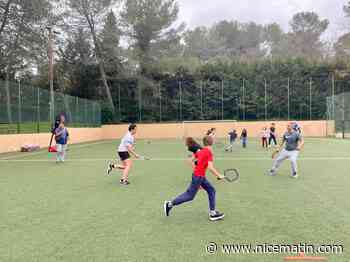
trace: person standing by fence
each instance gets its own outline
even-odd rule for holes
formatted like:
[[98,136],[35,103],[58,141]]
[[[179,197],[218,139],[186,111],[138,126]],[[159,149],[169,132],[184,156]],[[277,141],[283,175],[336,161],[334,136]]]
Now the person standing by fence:
[[55,129],[55,136],[57,152],[56,161],[58,163],[63,163],[65,160],[66,153],[69,134],[67,128],[65,127],[65,123],[64,118],[61,118],[60,124],[59,124],[58,128]]
[[232,131],[228,133],[229,137],[229,144],[226,148],[225,151],[228,151],[226,152],[230,151],[232,152],[233,151],[233,147],[238,135],[237,134],[236,130],[233,129]]
[[276,132],[276,128],[275,123],[272,123],[270,129],[269,144],[270,147],[273,141],[274,142],[274,146],[277,146],[277,141],[276,136],[277,138]]
[[267,128],[268,127],[264,127],[261,132],[262,147],[267,149],[268,147],[268,141],[270,134]]
[[246,129],[243,129],[241,135],[240,139],[241,138],[243,148],[246,148],[247,147],[248,137],[248,133]]

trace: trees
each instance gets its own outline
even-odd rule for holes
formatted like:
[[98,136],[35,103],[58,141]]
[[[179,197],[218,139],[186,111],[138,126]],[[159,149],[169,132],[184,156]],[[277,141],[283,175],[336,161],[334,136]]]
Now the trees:
[[325,32],[328,27],[329,23],[328,19],[321,20],[317,14],[313,12],[301,12],[294,15],[290,23],[291,29],[292,27],[292,32],[288,35],[289,47],[293,52],[295,57],[300,56],[315,59],[322,57],[322,43],[320,39],[321,35]]
[[107,16],[105,20],[104,26],[100,35],[102,57],[106,68],[107,75],[116,76],[121,70],[121,49],[119,45],[121,32],[117,24],[117,20],[113,11],[110,11]]
[[346,17],[350,18],[350,1],[343,6],[343,10],[346,16]]
[[124,9],[121,14],[124,21],[125,28],[127,29],[127,33],[133,41],[133,47],[140,64],[140,71],[142,75],[147,75],[148,65],[152,63],[152,58],[150,55],[150,51],[153,44],[165,38],[167,38],[173,29],[170,28],[177,18],[179,10],[176,0],[127,0]]
[[263,32],[264,36],[263,37],[266,42],[267,46],[265,47],[269,50],[267,50],[267,55],[271,57],[278,57],[282,55],[283,54],[282,47],[282,42],[285,35],[285,34],[279,24],[275,23],[273,23],[265,26],[263,30],[265,30]]
[[1,36],[5,28],[8,24],[9,19],[10,15],[11,4],[15,1],[13,0],[1,0],[0,2],[0,6],[2,13],[1,11],[0,28],[0,39],[1,41]]
[[0,7],[3,11],[0,21],[0,52],[1,56],[0,63],[0,70],[5,74],[5,86],[7,101],[7,110],[9,123],[12,121],[10,94],[10,90],[9,81],[14,79],[19,70],[24,70],[31,66],[31,62],[37,58],[35,57],[42,53],[41,45],[43,41],[44,35],[42,30],[43,26],[42,22],[49,17],[51,9],[51,4],[49,0],[33,0],[29,1],[19,0],[0,1]]
[[[198,96],[200,89],[197,82],[203,81],[209,96],[206,106],[218,108],[221,84],[213,83],[222,79],[233,82],[225,101],[232,106],[224,115],[234,116],[244,103],[239,98],[242,86],[242,79],[246,79],[246,101],[247,117],[255,118],[261,116],[259,110],[264,102],[264,78],[275,79],[272,85],[276,101],[268,100],[275,117],[283,116],[285,103],[283,94],[288,76],[303,79],[298,81],[298,95],[303,96],[305,82],[304,75],[309,76],[313,69],[308,63],[313,60],[315,67],[321,66],[320,71],[325,74],[335,68],[323,61],[333,60],[335,56],[341,61],[345,61],[341,70],[346,70],[350,51],[350,35],[345,34],[336,42],[326,58],[322,36],[328,26],[328,21],[311,12],[303,12],[296,14],[290,22],[291,28],[288,32],[283,30],[279,24],[275,23],[264,25],[253,22],[242,22],[234,20],[222,20],[210,26],[186,29],[178,20],[179,6],[176,0],[43,0],[0,0],[0,79],[7,79],[6,92],[0,98],[3,104],[7,102],[10,120],[10,82],[20,75],[26,75],[26,80],[47,89],[47,25],[60,31],[60,36],[56,38],[55,46],[59,50],[55,54],[55,89],[86,98],[106,100],[107,110],[116,116],[115,101],[121,99],[134,109],[123,108],[123,102],[118,104],[118,113],[122,112],[133,117],[124,116],[123,120],[136,120],[139,106],[144,107],[145,118],[159,119],[153,111],[164,95],[163,107],[170,110],[168,120],[179,118],[179,110],[176,118],[172,115],[179,107],[180,88],[185,97],[183,102],[186,107],[182,113],[190,112],[197,116],[198,101],[191,104]],[[350,1],[344,8],[345,14],[350,17]],[[298,97],[298,103],[305,106],[306,100]],[[216,110],[209,116],[214,119],[218,115]],[[159,81],[163,81],[164,85],[159,87]],[[183,86],[178,85],[184,79]],[[142,96],[143,104],[139,103]],[[230,83],[224,83],[228,88]]]
[[109,85],[107,79],[103,58],[103,54],[101,45],[100,41],[98,37],[98,24],[110,8],[117,3],[118,0],[103,0],[99,1],[91,0],[68,0],[68,5],[70,8],[74,18],[78,20],[82,24],[89,28],[94,45],[96,59],[98,63],[101,76],[109,104],[109,105],[113,112],[115,111],[115,108]]
[[350,57],[350,33],[347,33],[339,38],[338,40],[334,45],[334,47],[337,59],[338,58],[349,59]]

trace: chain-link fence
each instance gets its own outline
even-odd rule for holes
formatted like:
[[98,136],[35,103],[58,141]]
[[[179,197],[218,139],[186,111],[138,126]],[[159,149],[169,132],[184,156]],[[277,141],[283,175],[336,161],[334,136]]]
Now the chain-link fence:
[[[337,133],[349,129],[350,134],[350,120],[349,109],[342,110],[341,104],[349,105],[350,81],[338,80],[333,75],[327,76],[298,78],[294,77],[286,78],[277,77],[266,79],[259,77],[247,79],[240,77],[215,81],[190,79],[182,80],[171,78],[161,81],[139,80],[130,80],[123,82],[111,81],[111,89],[116,112],[109,112],[112,117],[102,122],[107,123],[122,122],[126,123],[135,122],[175,122],[205,120],[230,120],[234,119],[238,121],[281,120],[320,120],[327,119],[336,120]],[[78,98],[54,92],[54,102],[51,106],[51,98],[48,90],[25,86],[18,83],[10,83],[7,87],[5,82],[0,82],[0,133],[18,133],[47,132],[56,114],[65,112],[69,120],[70,126],[99,126],[101,122],[101,105],[97,102]],[[102,116],[106,116],[106,108],[103,109]]]
[[93,101],[70,96],[62,93],[54,92],[53,97],[54,103],[51,103],[50,91],[43,89],[11,82],[8,83],[0,82],[0,133],[23,133],[46,132],[50,131],[53,120],[56,115],[61,113],[65,113],[69,127],[93,127],[101,125],[101,108],[100,103]]
[[204,120],[228,120],[233,119],[242,121],[279,120],[325,120],[329,115],[327,111],[327,97],[339,94],[345,90],[350,91],[350,83],[346,81],[340,81],[331,75],[326,76],[298,78],[294,77],[265,79],[260,77],[246,79],[240,77],[215,81],[207,80],[181,80],[173,79],[158,81],[138,81],[123,83],[112,83],[112,93],[116,107],[116,120],[120,122],[174,122]]
[[350,137],[350,92],[344,92],[337,95],[331,96],[327,98],[328,104],[327,109],[328,107],[328,118],[334,120],[335,120],[335,129],[337,134],[342,136],[343,138]]

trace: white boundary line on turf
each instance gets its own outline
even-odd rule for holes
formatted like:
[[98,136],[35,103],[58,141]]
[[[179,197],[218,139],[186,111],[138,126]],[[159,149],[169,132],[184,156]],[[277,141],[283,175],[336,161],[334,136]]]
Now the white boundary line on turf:
[[[0,161],[5,161],[14,159],[21,158],[29,157],[38,155],[43,154],[50,153],[46,150],[42,150],[38,152],[29,153],[25,155],[17,155],[6,157],[0,158]],[[101,141],[99,142],[94,142],[81,145],[77,144],[74,145],[74,144],[69,145],[69,147],[73,149],[73,150],[77,148],[82,148],[94,145],[97,145],[106,143],[110,143],[110,141]],[[17,154],[19,154],[18,151]]]
[[[338,161],[342,161],[346,160],[346,161],[350,160],[350,157],[303,157],[305,158],[300,158],[297,160],[302,161],[322,161],[326,160],[333,161],[331,160]],[[252,158],[254,157],[250,157],[245,158],[216,158],[216,160],[221,161],[273,161],[273,160],[269,158],[258,157]],[[10,160],[6,159],[0,159],[0,163],[3,162],[54,162],[54,160],[46,159],[14,159]],[[107,159],[101,159],[97,158],[93,159],[94,158],[90,159],[70,159],[66,161],[67,163],[74,162],[80,163],[83,162],[106,162],[109,160]],[[148,162],[155,161],[185,161],[188,159],[184,158],[154,158],[149,161],[145,160],[135,160],[138,161],[144,161]]]

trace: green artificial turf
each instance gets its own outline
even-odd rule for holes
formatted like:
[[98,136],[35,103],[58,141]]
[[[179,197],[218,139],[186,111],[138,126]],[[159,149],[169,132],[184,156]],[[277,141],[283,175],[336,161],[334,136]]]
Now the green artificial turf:
[[[207,175],[217,189],[217,208],[226,214],[224,221],[208,222],[208,203],[205,191],[200,191],[194,202],[174,208],[169,218],[164,217],[162,205],[164,200],[169,200],[185,190],[191,178],[191,171],[184,159],[188,154],[180,140],[146,141],[137,141],[137,151],[154,159],[150,161],[135,161],[130,179],[132,184],[128,187],[120,186],[118,170],[111,178],[105,175],[106,161],[114,157],[118,141],[105,141],[89,144],[70,146],[66,163],[57,166],[53,156],[44,151],[31,154],[9,154],[0,156],[0,221],[0,261],[35,262],[72,261],[76,262],[97,261],[105,262],[148,261],[170,262],[175,261],[248,261],[267,262],[282,261],[287,254],[264,255],[248,254],[223,254],[220,248],[221,244],[296,244],[300,243],[317,244],[341,244],[344,248],[344,255],[327,255],[329,261],[350,261],[350,160],[350,141],[327,139],[307,139],[305,149],[300,158],[300,179],[294,180],[289,177],[289,162],[284,163],[277,177],[268,177],[263,174],[272,166],[271,151],[267,152],[259,147],[257,141],[251,141],[245,151],[237,145],[233,153],[226,153],[221,146],[215,146],[215,163],[218,169],[237,168],[242,175],[238,183],[217,182],[210,174]],[[207,254],[206,245],[211,242],[217,243],[219,250],[214,254]]]

